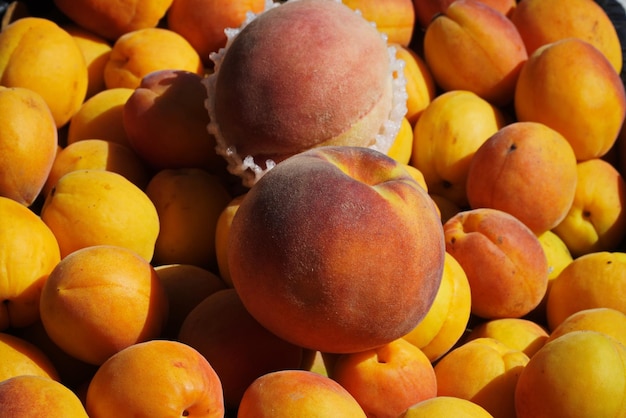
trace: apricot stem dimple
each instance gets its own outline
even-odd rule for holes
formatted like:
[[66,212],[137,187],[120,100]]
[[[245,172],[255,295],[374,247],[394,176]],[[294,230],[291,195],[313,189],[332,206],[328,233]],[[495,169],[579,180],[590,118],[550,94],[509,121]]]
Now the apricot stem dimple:
[[185,417],[189,416],[189,412],[188,410],[184,410],[181,415],[181,416]]
[[591,217],[591,212],[587,210],[585,211],[583,211],[583,217],[588,219],[589,218]]
[[512,143],[509,148],[509,152],[515,151],[517,149],[517,145],[514,143]]

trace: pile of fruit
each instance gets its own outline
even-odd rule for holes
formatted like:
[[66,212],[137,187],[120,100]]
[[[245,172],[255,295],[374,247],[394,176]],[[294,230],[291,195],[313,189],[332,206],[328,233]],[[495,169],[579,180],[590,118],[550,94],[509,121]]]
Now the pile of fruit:
[[0,417],[352,417],[594,418],[626,416],[626,93],[622,79],[625,12],[616,2],[610,13],[593,0],[52,0],[0,3],[0,290]]

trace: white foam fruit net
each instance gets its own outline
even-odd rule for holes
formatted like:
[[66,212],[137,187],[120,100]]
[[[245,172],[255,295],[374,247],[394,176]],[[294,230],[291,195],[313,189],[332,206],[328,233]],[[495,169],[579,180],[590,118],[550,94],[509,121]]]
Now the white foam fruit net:
[[[204,104],[209,114],[210,121],[207,127],[208,131],[216,139],[216,152],[227,160],[229,171],[233,174],[241,177],[245,186],[250,187],[277,164],[271,160],[265,160],[265,169],[257,163],[251,155],[243,156],[239,155],[235,146],[229,145],[216,121],[215,100],[215,94],[216,84],[222,61],[233,41],[250,22],[260,15],[275,7],[279,7],[281,3],[270,0],[266,0],[264,10],[257,14],[248,12],[244,21],[238,28],[225,28],[227,39],[226,45],[217,52],[211,53],[210,58],[214,64],[214,71],[202,80],[207,90],[207,98]],[[392,104],[388,119],[382,124],[373,144],[370,148],[386,154],[397,136],[404,116],[406,115],[408,95],[406,89],[406,79],[404,73],[405,62],[396,56],[396,48],[390,44],[387,49],[390,63],[389,69],[392,80]],[[387,43],[387,36],[380,32],[381,37]],[[342,0],[334,0],[340,4]],[[361,14],[357,9],[354,13]],[[292,2],[300,0],[288,0]],[[370,22],[374,27],[374,23]]]

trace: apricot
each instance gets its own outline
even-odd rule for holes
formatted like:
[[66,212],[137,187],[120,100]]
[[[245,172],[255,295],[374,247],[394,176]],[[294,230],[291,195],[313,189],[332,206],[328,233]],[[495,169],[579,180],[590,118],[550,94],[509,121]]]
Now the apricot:
[[263,11],[266,4],[265,0],[246,0],[242,1],[222,0],[177,0],[172,2],[166,16],[167,27],[183,36],[197,51],[206,67],[211,67],[210,54],[218,52],[222,48],[226,46],[227,38],[225,30],[239,27],[245,21],[247,13],[259,13]]
[[243,395],[238,412],[238,418],[290,418],[296,416],[317,417],[321,418],[331,416],[338,418],[365,418],[366,414],[348,391],[335,381],[327,377],[310,371],[300,370],[282,370],[268,373],[256,379],[248,388]]
[[109,58],[104,69],[104,78],[107,89],[123,87],[134,89],[138,87],[145,76],[154,71],[169,69],[188,71],[196,73],[200,75],[204,74],[204,68],[199,55],[184,37],[169,29],[157,27],[149,27],[128,32],[118,38],[113,45]]
[[462,267],[450,254],[446,252],[442,280],[433,304],[424,318],[417,326],[403,337],[406,340],[421,349],[431,362],[435,362],[449,351],[461,338],[464,334],[469,321],[471,310],[471,298],[469,281]]
[[152,340],[132,345],[114,355],[101,365],[89,384],[86,396],[86,409],[90,418],[99,418],[128,415],[142,417],[162,418],[180,416],[211,418],[223,418],[225,413],[220,380],[209,362],[193,348],[180,342],[168,340]]
[[493,416],[482,407],[475,403],[462,398],[447,396],[439,396],[422,401],[412,406],[402,415],[398,418],[446,418],[452,416],[470,418],[493,418]]
[[10,327],[18,328],[27,326],[39,320],[39,301],[41,289],[49,274],[60,260],[60,250],[55,236],[48,226],[34,212],[10,198],[0,197],[0,248],[4,249],[0,253],[0,298],[3,302],[0,306],[0,331],[4,331]]
[[413,146],[413,130],[407,118],[403,118],[398,135],[387,152],[387,155],[399,162],[406,164],[409,164]]
[[361,352],[341,354],[334,362],[332,367],[328,372],[329,377],[336,381],[348,391],[359,403],[367,415],[382,418],[396,418],[414,404],[437,395],[437,384],[434,369],[428,357],[417,347],[401,338],[377,348]]
[[223,174],[226,166],[225,160],[215,152],[216,140],[206,131],[209,120],[204,104],[206,97],[206,91],[202,84],[202,75],[187,71],[166,69],[153,72],[145,76],[123,106],[123,126],[132,149],[155,170],[186,168],[203,168],[215,174]]
[[471,161],[467,175],[466,190],[469,203],[472,208],[486,207],[498,209],[511,214],[520,220],[537,235],[552,229],[566,217],[574,200],[578,176],[576,156],[569,142],[558,132],[541,123],[525,122],[516,122],[502,128],[485,141],[475,153]]
[[231,199],[229,193],[217,177],[199,168],[163,169],[153,176],[146,188],[145,193],[154,205],[159,219],[159,234],[154,245],[153,261],[155,265],[176,263],[191,264],[215,271],[217,266],[215,243],[215,237],[218,217]]
[[80,107],[70,121],[68,127],[66,140],[68,145],[84,139],[98,139],[111,141],[131,148],[128,136],[123,123],[123,113],[125,104],[134,91],[134,89],[125,87],[114,88],[106,89],[96,94],[85,101]]
[[228,242],[230,234],[230,230],[234,216],[241,202],[245,198],[245,194],[242,194],[233,198],[224,208],[218,217],[215,234],[215,243],[216,257],[219,274],[223,281],[230,287],[232,287],[232,281],[228,264]]
[[508,317],[522,317],[536,307],[544,297],[547,287],[548,266],[546,257],[536,235],[518,219],[507,213],[496,209],[482,208],[459,212],[444,224],[446,249],[461,265],[467,276],[470,285],[472,301],[472,313],[485,319],[492,319]]
[[93,32],[75,24],[66,24],[61,27],[73,37],[84,56],[88,72],[88,85],[85,100],[100,92],[106,88],[104,81],[104,68],[111,52],[112,46],[108,40],[98,35]]
[[396,47],[396,57],[404,62],[404,74],[406,81],[407,103],[407,111],[405,117],[413,127],[421,114],[437,95],[436,86],[431,72],[423,58],[412,49],[401,45],[392,45]]
[[229,236],[228,263],[233,284],[247,309],[264,326],[286,340],[309,349],[335,353],[362,351],[393,341],[413,329],[429,310],[441,282],[445,253],[441,223],[432,200],[400,163],[377,151],[361,147],[338,146],[316,148],[293,156],[278,164],[253,186],[242,201],[233,218]]
[[104,170],[89,169],[69,172],[60,178],[45,199],[41,212],[41,218],[55,236],[63,257],[78,249],[94,245],[107,244],[120,246],[133,250],[149,262],[153,257],[160,227],[158,213],[149,196],[121,174]]
[[59,262],[46,281],[42,290],[40,306],[42,323],[50,338],[67,353],[89,364],[100,365],[115,353],[133,344],[158,337],[166,321],[168,310],[168,299],[162,284],[152,266],[143,258],[127,248],[109,245],[95,245],[72,252]]
[[101,169],[117,173],[123,176],[139,188],[144,189],[150,180],[152,173],[143,161],[129,147],[115,142],[98,139],[86,139],[70,144],[58,152],[43,188],[42,192],[46,197],[62,176],[73,171],[89,169]]
[[54,22],[48,19],[30,16],[16,20],[4,28],[0,34],[0,74],[1,84],[6,87],[23,87],[37,92],[47,104],[52,114],[57,128],[64,126],[79,108],[86,96],[88,81],[88,71],[84,56],[73,37]]
[[477,0],[455,0],[443,12],[435,17],[426,29],[423,43],[425,59],[437,84],[445,91],[456,90],[469,90],[486,100],[498,106],[507,105],[513,101],[520,69],[528,57],[523,41],[513,23],[504,15],[495,9]]
[[472,157],[484,142],[506,124],[505,116],[501,110],[472,92],[465,90],[444,92],[435,98],[423,111],[414,128],[414,140],[410,163],[423,173],[430,192],[447,198],[458,206],[464,207],[468,206],[466,187],[467,177]]
[[156,27],[159,22],[165,15],[167,11],[172,4],[172,0],[117,0],[113,1],[107,0],[54,0],[55,6],[74,23],[110,41],[114,41],[124,34],[128,32],[148,27]]
[[412,39],[415,22],[415,16],[413,0],[394,0],[382,2],[375,0],[342,0],[343,3],[354,10],[358,10],[366,20],[374,23],[379,31],[386,35],[388,42],[408,46]]
[[591,252],[616,250],[626,234],[626,182],[614,166],[602,159],[596,158],[585,161],[579,162],[577,166],[578,179],[573,204],[563,220],[553,228],[553,232],[561,238],[573,256],[577,257]]
[[622,64],[622,51],[620,41],[615,26],[605,11],[598,2],[590,0],[559,1],[523,0],[513,11],[509,17],[517,28],[524,42],[528,53],[532,54],[535,50],[544,45],[567,38],[578,38],[591,44],[603,53],[611,63],[617,73],[621,72]]
[[478,338],[465,343],[446,354],[434,367],[438,386],[438,396],[450,396],[465,399],[478,404],[495,417],[515,417],[515,391],[519,377],[529,360],[528,356],[521,351],[509,347],[505,344],[493,338]]
[[626,347],[614,339],[604,334],[592,331],[576,331],[564,335],[548,343],[532,357],[520,374],[515,391],[515,410],[518,418],[535,418],[563,416],[578,417],[617,417],[626,415]]
[[[432,20],[437,15],[444,12],[453,1],[454,0],[413,0],[416,17],[416,24],[423,29],[426,29]],[[480,1],[497,10],[505,16],[509,17],[517,4],[516,0],[480,0]]]
[[567,38],[540,47],[530,56],[521,69],[515,93],[514,106],[516,115],[519,121],[531,121],[543,123],[561,134],[570,142],[578,161],[600,157],[606,154],[615,142],[626,114],[626,97],[623,84],[618,74],[605,56],[596,48],[587,42],[577,38]]
[[240,403],[244,392],[256,378],[273,371],[299,368],[304,356],[303,348],[292,344],[278,337],[260,325],[246,310],[235,290],[231,288],[218,291],[207,297],[192,309],[182,323],[177,339],[199,351],[211,364],[221,381],[225,405],[228,409],[236,410]]
[[576,331],[594,331],[603,333],[614,338],[624,345],[626,345],[626,313],[613,308],[603,307],[599,307],[580,310],[570,315],[551,331],[546,343],[568,333]]
[[550,335],[547,330],[542,327],[537,323],[525,318],[500,318],[482,322],[472,328],[466,338],[466,342],[478,338],[493,338],[505,344],[509,347],[524,352],[530,359],[548,340]]
[[0,195],[9,198],[25,206],[31,206],[42,190],[52,167],[57,152],[58,136],[55,121],[44,99],[34,91],[23,87],[8,88],[0,86],[0,123],[2,127],[0,134],[0,153],[3,157],[3,161],[0,165]]
[[166,338],[175,339],[178,335],[181,326],[188,314],[201,302],[207,297],[216,292],[226,288],[224,281],[214,273],[201,267],[189,264],[163,264],[165,265],[155,266],[155,270],[163,286],[168,299],[168,314],[166,323],[160,335]]
[[0,353],[2,356],[2,361],[0,364],[0,382],[21,375],[30,375],[43,377],[58,381],[60,379],[59,374],[55,366],[45,352],[44,352],[37,346],[22,338],[4,332],[0,332]]
[[549,329],[553,330],[571,315],[582,310],[594,308],[614,308],[626,314],[626,308],[623,303],[626,292],[626,253],[620,252],[594,252],[576,258],[553,280],[547,300],[546,310]]
[[395,137],[406,111],[406,82],[399,62],[379,31],[360,15],[340,2],[321,0],[302,0],[279,4],[260,14],[233,34],[229,46],[213,57],[215,71],[205,79],[208,95],[207,108],[211,121],[209,127],[218,144],[217,152],[226,158],[231,172],[242,177],[246,186],[252,185],[276,163],[294,154],[320,145],[343,145],[373,147],[385,153]]
[[54,416],[70,418],[89,418],[78,396],[66,386],[59,382],[42,376],[20,375],[0,382],[0,413],[3,417],[22,418],[27,418],[35,416]]

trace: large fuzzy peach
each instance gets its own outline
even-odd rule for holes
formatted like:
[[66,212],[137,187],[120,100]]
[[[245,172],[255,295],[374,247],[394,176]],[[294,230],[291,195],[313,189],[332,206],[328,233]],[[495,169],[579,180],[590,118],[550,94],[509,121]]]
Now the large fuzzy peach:
[[240,204],[231,224],[228,255],[231,279],[245,306],[260,323],[284,339],[307,348],[334,353],[361,351],[383,345],[406,334],[424,317],[433,302],[441,280],[445,253],[441,223],[433,202],[427,194],[399,163],[377,151],[364,147],[318,147],[280,162],[254,185]]
[[578,175],[576,157],[570,143],[558,132],[541,123],[525,122],[517,122],[505,126],[489,138],[474,154],[469,167],[466,185],[467,195],[471,208],[488,207],[502,210],[515,216],[538,235],[550,230],[561,222],[568,213],[574,200]]
[[497,105],[505,105],[513,100],[516,82],[522,65],[528,58],[525,47],[517,29],[505,15],[477,0],[456,0],[449,5],[445,12],[435,17],[426,30],[424,40],[424,57],[438,85],[445,90],[468,90]]
[[541,122],[562,134],[571,144],[578,160],[584,160],[604,156],[615,143],[626,114],[626,97],[623,84],[618,74],[605,56],[591,44],[578,38],[568,38],[544,45],[531,54],[520,72],[515,93],[514,106],[516,115],[519,121],[530,121]]
[[252,184],[276,163],[291,155],[320,145],[341,145],[374,146],[385,152],[396,135],[402,118],[406,112],[405,79],[392,49],[372,24],[341,2],[325,0],[296,0],[283,4],[277,3],[244,25],[229,41],[226,48],[213,56],[216,71],[206,79],[208,94],[207,108],[211,119],[209,129],[216,137],[219,153],[228,160],[231,172],[242,176],[248,185]]
[[504,211],[488,208],[480,208],[457,213],[444,224],[444,231],[447,251],[461,264],[469,280],[472,300],[472,313],[483,318],[490,319],[509,317],[522,317],[536,307],[544,297],[547,287],[548,266],[546,257],[536,235],[518,219]]

